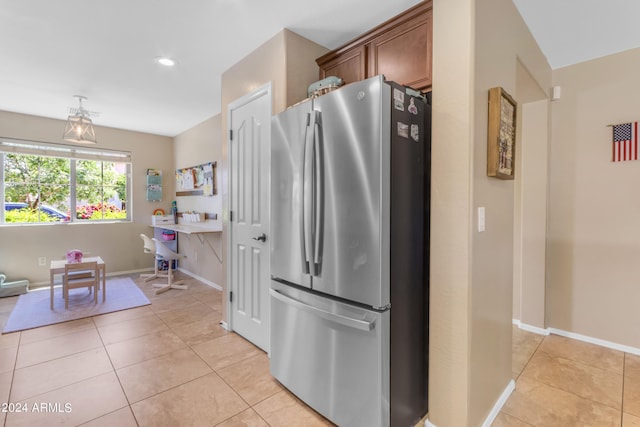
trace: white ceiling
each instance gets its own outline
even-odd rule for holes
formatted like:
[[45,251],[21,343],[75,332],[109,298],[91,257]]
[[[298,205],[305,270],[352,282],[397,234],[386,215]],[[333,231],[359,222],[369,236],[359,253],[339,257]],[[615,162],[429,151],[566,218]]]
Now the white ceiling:
[[640,16],[640,2],[636,0],[512,0],[515,4],[548,61],[552,69],[556,69],[630,49],[640,47],[640,26],[637,21]]
[[[378,24],[416,4],[419,0],[202,0],[111,0],[105,1],[61,0],[2,0],[0,4],[0,109],[65,120],[70,107],[77,107],[76,94],[87,96],[85,108],[102,113],[93,122],[99,125],[173,136],[220,112],[220,76],[228,68],[285,27],[331,49],[337,47]],[[640,27],[631,23],[640,15],[640,2],[627,0],[514,0],[553,68],[559,67],[630,48],[640,46]],[[169,56],[179,61],[175,68],[162,68],[153,61],[157,56]]]

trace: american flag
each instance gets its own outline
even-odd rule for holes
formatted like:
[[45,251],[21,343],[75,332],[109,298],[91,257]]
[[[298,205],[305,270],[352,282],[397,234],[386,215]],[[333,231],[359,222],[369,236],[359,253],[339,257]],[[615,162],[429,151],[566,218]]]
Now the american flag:
[[612,161],[615,162],[633,160],[638,160],[638,122],[629,123],[616,125],[613,126],[613,134]]

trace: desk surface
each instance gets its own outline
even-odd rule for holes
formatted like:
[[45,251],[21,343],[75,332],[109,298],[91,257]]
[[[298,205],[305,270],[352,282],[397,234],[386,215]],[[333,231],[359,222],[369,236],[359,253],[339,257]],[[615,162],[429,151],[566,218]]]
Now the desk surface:
[[187,224],[163,224],[151,225],[152,227],[157,228],[172,230],[180,233],[191,234],[216,233],[222,232],[222,225],[218,223],[205,223]]
[[[65,264],[67,263],[66,259],[60,259],[58,260],[51,260],[50,270],[59,270],[61,269],[64,273]],[[82,262],[89,262],[96,261],[99,267],[104,268],[104,261],[99,257],[83,257]]]

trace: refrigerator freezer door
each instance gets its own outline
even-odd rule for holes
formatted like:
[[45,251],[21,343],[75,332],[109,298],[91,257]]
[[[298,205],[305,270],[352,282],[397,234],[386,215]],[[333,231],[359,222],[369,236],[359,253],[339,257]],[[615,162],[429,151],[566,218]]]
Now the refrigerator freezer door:
[[318,291],[377,308],[387,307],[390,302],[389,289],[389,252],[390,112],[390,87],[383,82],[382,75],[360,82],[351,84],[314,100],[314,115],[315,172],[315,179],[322,181],[313,186],[316,205],[314,217],[314,240],[316,272],[312,279],[312,288]]
[[[311,154],[314,130],[308,126],[312,102],[306,102],[272,117],[271,166],[271,274],[274,278],[310,288],[311,280],[309,265],[312,257],[312,246],[308,236],[311,230],[312,200],[309,196],[303,198],[303,192],[310,195],[312,184]],[[305,171],[305,162],[309,169]]]
[[343,427],[374,426],[389,426],[389,310],[382,312],[370,311],[315,295],[300,289],[273,282],[270,290],[271,312],[271,374],[302,400],[336,424]]

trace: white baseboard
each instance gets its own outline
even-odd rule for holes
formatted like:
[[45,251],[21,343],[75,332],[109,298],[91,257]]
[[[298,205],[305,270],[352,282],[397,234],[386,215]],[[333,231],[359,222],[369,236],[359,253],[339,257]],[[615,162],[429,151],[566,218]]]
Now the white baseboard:
[[107,277],[123,275],[127,275],[139,273],[143,273],[151,271],[154,271],[154,269],[150,267],[151,268],[147,268],[132,270],[122,271],[107,273],[106,275]]
[[227,322],[223,320],[221,320],[220,323],[219,323],[222,328],[228,331],[230,330]]
[[553,328],[548,328],[551,333],[573,339],[617,350],[636,355],[640,355],[640,348],[633,347],[616,343],[609,341],[591,337],[575,333]]
[[182,268],[178,268],[178,270],[214,288],[221,291],[223,290],[221,286],[204,278],[197,275],[187,270]]
[[513,319],[513,324],[524,330],[538,334],[547,336],[548,335],[553,334],[581,341],[620,351],[636,355],[640,355],[640,348],[624,345],[609,341],[591,337],[576,333],[554,328],[548,328],[544,329],[524,324],[519,320]]
[[551,333],[550,332],[548,328],[542,328],[526,324],[517,319],[513,319],[512,322],[515,325],[519,328],[526,331],[538,334],[539,335],[547,336]]
[[[212,287],[218,290],[222,291],[222,287],[219,285],[195,274],[185,269],[179,268],[178,270],[202,282],[207,285]],[[144,269],[127,270],[125,271],[109,272],[105,275],[108,277],[124,275],[129,275],[148,272],[155,270],[152,268],[142,268]],[[30,283],[30,289],[34,288],[43,287],[49,287],[49,280],[45,281],[35,282]]]
[[511,394],[515,389],[515,380],[511,379],[497,401],[482,425],[482,427],[490,427],[493,422],[500,412],[502,408]]
[[[128,275],[132,274],[150,272],[148,271],[153,271],[153,268],[145,268],[141,269],[123,271],[111,272],[107,272],[106,276],[108,277],[124,275]],[[42,287],[49,287],[51,281],[47,280],[46,281],[32,282],[30,283],[29,288],[32,289]],[[62,282],[54,282],[59,284]]]
[[[502,408],[511,394],[515,389],[515,382],[512,378],[507,385],[496,402],[494,406],[485,420],[482,425],[482,427],[490,427],[493,422],[500,412]],[[425,427],[437,427],[427,418],[424,424]]]
[[[583,335],[554,328],[541,328],[525,324],[516,318],[511,321],[521,329],[541,335],[547,336],[553,334],[581,341],[624,352],[636,355],[640,355],[640,348],[620,344],[609,341]],[[501,409],[510,395],[515,389],[515,382],[511,380],[494,406],[492,410],[482,425],[484,427],[489,427],[495,420]],[[426,427],[437,427],[426,418],[424,425]]]

